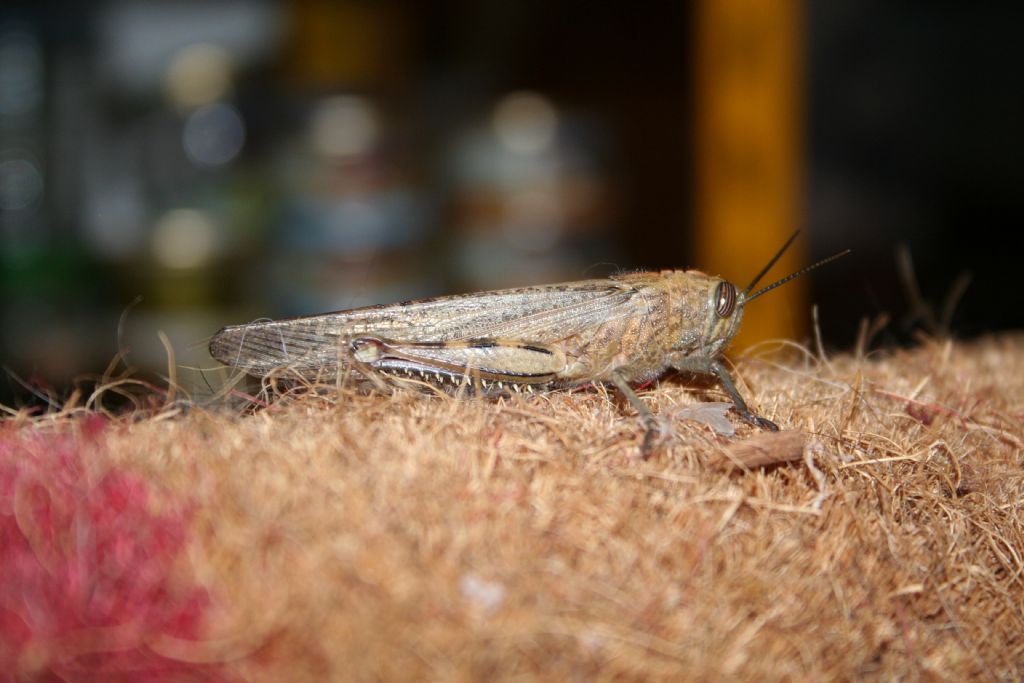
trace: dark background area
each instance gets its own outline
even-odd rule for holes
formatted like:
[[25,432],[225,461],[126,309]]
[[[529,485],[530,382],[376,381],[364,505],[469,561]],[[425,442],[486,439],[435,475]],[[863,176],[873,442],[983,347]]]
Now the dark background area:
[[953,317],[952,330],[959,338],[1024,326],[1024,315],[1009,292],[1023,242],[1024,196],[1021,191],[1024,111],[1020,50],[1016,36],[1024,11],[1014,3],[963,4],[952,2],[882,3],[808,3],[809,136],[808,219],[824,252],[847,244],[856,250],[851,263],[818,274],[814,296],[828,316],[830,336],[840,343],[849,342],[859,315],[887,312],[895,318],[886,335],[892,341],[906,341],[908,302],[895,265],[894,246],[904,242],[911,253],[923,297],[939,305],[960,273],[971,273],[971,281]]
[[[693,6],[685,3],[503,2],[150,2],[6,3],[0,11],[0,327],[0,402],[20,404],[65,393],[73,379],[102,372],[121,349],[132,366],[166,374],[167,357],[156,330],[165,331],[183,367],[211,367],[204,340],[224,324],[444,293],[595,276],[619,269],[694,266]],[[963,271],[972,276],[951,322],[956,337],[1024,327],[1013,284],[1021,254],[1023,121],[1018,34],[1024,13],[1016,4],[841,2],[804,4],[804,219],[809,259],[852,247],[855,254],[810,276],[810,302],[819,306],[824,339],[833,347],[850,347],[861,319],[887,313],[893,319],[878,338],[880,344],[909,343],[916,322],[896,265],[897,244],[908,245],[923,298],[940,303]]]

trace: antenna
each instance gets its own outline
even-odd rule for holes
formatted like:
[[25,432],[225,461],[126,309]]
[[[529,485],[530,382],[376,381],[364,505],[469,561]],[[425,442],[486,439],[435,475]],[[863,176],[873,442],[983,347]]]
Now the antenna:
[[762,270],[756,275],[752,281],[743,291],[744,296],[750,292],[750,291],[773,266],[789,247],[801,232],[798,228],[787,240],[785,243]]
[[[761,295],[810,271],[840,258],[851,253],[852,250],[847,249],[799,270],[771,284],[744,298],[744,304],[748,303]],[[768,266],[770,267],[781,254],[781,250]],[[763,274],[762,272],[754,281],[755,285]],[[796,234],[786,244],[787,247]],[[783,251],[787,248],[784,246]]]

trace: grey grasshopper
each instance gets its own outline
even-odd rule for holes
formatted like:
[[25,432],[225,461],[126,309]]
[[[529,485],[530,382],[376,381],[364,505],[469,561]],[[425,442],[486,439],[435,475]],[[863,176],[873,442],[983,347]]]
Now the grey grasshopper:
[[558,389],[594,383],[610,383],[618,389],[645,421],[647,431],[642,452],[650,452],[659,423],[630,386],[655,379],[668,369],[714,376],[729,395],[739,416],[755,426],[774,431],[778,426],[750,410],[720,357],[738,330],[746,303],[810,270],[849,253],[844,251],[792,274],[755,292],[750,292],[796,238],[796,232],[745,289],[740,290],[728,281],[695,270],[631,273],[600,279],[423,299],[284,320],[260,322],[225,327],[212,338],[209,351],[217,360],[255,376],[293,377],[310,381],[329,380],[351,370],[380,389],[412,380],[455,390],[462,386],[478,394]]

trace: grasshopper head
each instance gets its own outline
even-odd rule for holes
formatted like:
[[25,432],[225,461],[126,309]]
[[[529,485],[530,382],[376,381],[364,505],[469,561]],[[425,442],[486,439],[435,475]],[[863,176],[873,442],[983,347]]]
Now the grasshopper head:
[[738,331],[743,313],[745,301],[744,293],[739,291],[731,282],[718,278],[709,278],[708,298],[706,303],[707,321],[703,337],[702,344],[712,355],[716,355],[728,344]]

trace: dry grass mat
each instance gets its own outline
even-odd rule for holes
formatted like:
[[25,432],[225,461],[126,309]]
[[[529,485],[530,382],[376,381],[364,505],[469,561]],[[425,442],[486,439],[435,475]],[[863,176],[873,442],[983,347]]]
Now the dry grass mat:
[[0,426],[0,669],[27,680],[466,680],[810,680],[859,679],[1020,680],[1024,674],[1024,336],[1005,336],[974,343],[933,342],[872,357],[822,357],[794,349],[740,361],[737,373],[754,405],[784,429],[777,436],[756,431],[722,409],[723,394],[714,387],[695,390],[680,378],[669,378],[641,393],[657,413],[672,418],[672,432],[649,460],[638,458],[643,428],[628,406],[601,389],[492,400],[460,400],[401,391],[392,396],[350,392],[284,396],[260,408],[192,407],[180,401],[118,417],[72,406],[42,417],[11,410]]

